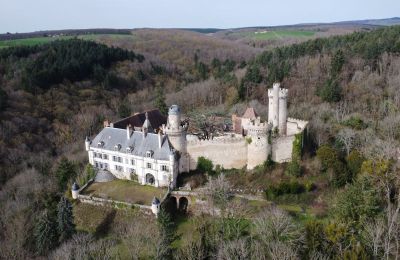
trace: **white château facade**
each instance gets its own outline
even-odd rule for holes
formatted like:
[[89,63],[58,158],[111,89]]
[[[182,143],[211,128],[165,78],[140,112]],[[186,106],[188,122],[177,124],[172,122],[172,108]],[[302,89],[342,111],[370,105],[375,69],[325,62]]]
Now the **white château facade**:
[[[106,125],[102,131],[91,141],[87,138],[84,143],[88,154],[90,163],[99,170],[110,172],[115,177],[121,179],[136,180],[142,184],[153,185],[157,187],[164,186],[176,187],[177,174],[195,169],[197,165],[197,159],[202,156],[211,160],[214,165],[220,165],[225,168],[241,168],[246,165],[249,170],[266,161],[270,157],[273,161],[280,162],[290,161],[295,134],[302,133],[307,125],[307,121],[287,118],[287,100],[288,90],[280,88],[280,83],[275,83],[272,89],[268,89],[269,103],[268,121],[264,122],[257,115],[253,109],[248,109],[242,118],[236,116],[232,116],[234,127],[236,133],[232,132],[209,140],[200,140],[196,137],[187,134],[187,126],[181,124],[181,112],[179,106],[173,104],[169,109],[167,123],[160,125],[158,133],[153,132],[153,128],[147,114],[142,126],[133,129],[129,123],[125,129],[114,127],[114,124]],[[128,122],[130,117],[119,122]]]

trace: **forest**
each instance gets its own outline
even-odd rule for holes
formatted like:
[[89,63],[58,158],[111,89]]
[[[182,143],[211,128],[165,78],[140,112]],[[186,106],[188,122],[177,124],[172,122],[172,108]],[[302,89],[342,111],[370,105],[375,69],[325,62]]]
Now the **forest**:
[[[75,39],[56,41],[41,45],[5,48],[0,51],[0,258],[11,259],[41,258],[58,259],[346,259],[397,259],[400,251],[400,167],[400,25],[368,31],[316,39],[266,50],[212,38],[204,39],[195,32],[176,32],[176,39],[161,30],[136,34],[143,38],[138,40],[101,38],[95,41]],[[178,103],[188,115],[201,121],[204,115],[230,116],[233,112],[241,114],[249,106],[253,106],[262,118],[266,118],[268,101],[267,90],[276,80],[289,90],[289,116],[309,121],[308,131],[304,137],[304,150],[295,147],[292,163],[276,164],[268,162],[252,171],[225,169],[205,163],[197,168],[204,178],[191,180],[204,184],[207,199],[221,210],[221,214],[187,218],[172,216],[163,210],[157,221],[134,210],[109,209],[82,205],[72,201],[69,191],[74,180],[85,182],[94,175],[94,170],[88,163],[83,141],[86,136],[93,136],[102,128],[104,119],[113,120],[156,107],[165,112],[165,106]],[[254,187],[264,190],[265,199],[272,202],[255,215],[247,211],[246,202],[232,198],[229,189]],[[296,203],[300,209],[296,211],[278,206]],[[199,40],[203,46],[191,44]]]

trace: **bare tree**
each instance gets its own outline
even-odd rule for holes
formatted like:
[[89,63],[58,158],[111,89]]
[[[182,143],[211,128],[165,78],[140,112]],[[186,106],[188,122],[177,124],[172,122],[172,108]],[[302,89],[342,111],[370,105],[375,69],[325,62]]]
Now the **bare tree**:
[[218,247],[217,259],[224,260],[236,259],[240,260],[244,260],[249,259],[251,254],[249,241],[245,238],[229,241],[224,241],[224,242],[220,244],[219,249]]
[[337,136],[337,139],[342,143],[343,143],[347,155],[349,155],[350,152],[354,145],[355,140],[356,136],[356,132],[352,129],[348,128],[344,128],[340,130]]
[[381,252],[384,247],[384,236],[386,231],[386,227],[385,223],[382,219],[378,219],[378,220],[373,221],[366,224],[362,233],[362,236],[365,242],[365,245],[369,248],[373,255],[375,259],[377,259],[381,256]]
[[295,251],[291,250],[295,248],[300,244],[301,244],[304,238],[302,234],[302,231],[285,212],[275,207],[271,207],[266,210],[259,215],[254,221],[255,232],[263,243],[268,247],[270,252],[276,252],[275,247],[282,245],[273,243],[281,243],[285,245],[290,252],[290,256]]
[[231,191],[230,191],[232,186],[230,184],[227,179],[226,179],[224,174],[220,174],[217,178],[213,179],[214,178],[210,178],[203,192],[208,198],[210,203],[213,207],[216,206],[221,209],[222,213],[224,213],[227,208],[227,205],[229,200],[232,196]]
[[268,247],[269,254],[272,260],[282,260],[280,259],[290,260],[299,259],[296,252],[290,247],[288,247],[285,243],[281,242],[271,242]]
[[340,101],[337,105],[335,111],[334,109],[336,121],[339,123],[342,121],[345,116],[349,114],[350,111],[349,106],[347,101]]

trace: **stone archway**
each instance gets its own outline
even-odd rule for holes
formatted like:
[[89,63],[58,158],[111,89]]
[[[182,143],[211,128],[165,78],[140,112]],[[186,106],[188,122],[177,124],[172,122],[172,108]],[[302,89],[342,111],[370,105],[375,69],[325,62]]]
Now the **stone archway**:
[[187,211],[189,202],[187,198],[185,197],[180,197],[178,203],[178,210],[182,213],[186,213]]
[[146,179],[146,184],[155,185],[155,178],[152,174],[148,173],[147,173],[145,177]]

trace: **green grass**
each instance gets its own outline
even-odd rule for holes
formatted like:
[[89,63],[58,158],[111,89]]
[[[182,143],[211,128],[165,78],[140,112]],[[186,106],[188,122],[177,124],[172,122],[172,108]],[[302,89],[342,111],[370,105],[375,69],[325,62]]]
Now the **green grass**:
[[142,185],[132,181],[122,180],[114,180],[114,181],[103,183],[93,183],[82,192],[86,195],[91,195],[97,197],[106,198],[132,203],[144,205],[151,205],[152,197],[157,197],[161,199],[165,194],[167,190],[163,188],[157,188],[152,186]]
[[63,40],[72,38],[72,36],[61,36],[59,37],[39,37],[23,39],[10,40],[0,41],[0,48],[12,47],[17,46],[30,46],[48,43],[49,42],[57,40]]
[[274,31],[257,32],[259,33],[253,32],[242,32],[238,33],[240,36],[259,40],[270,40],[276,39],[297,38],[309,38],[315,35],[315,32],[311,31],[302,31],[282,30],[272,30]]
[[[60,36],[58,37],[36,37],[24,39],[8,40],[0,41],[0,49],[3,48],[18,46],[30,46],[48,43],[57,40],[65,40],[73,38],[77,36]],[[77,38],[85,40],[96,40],[104,38],[107,39],[129,39],[133,38],[133,35],[119,34],[88,34],[86,35],[79,35]]]

